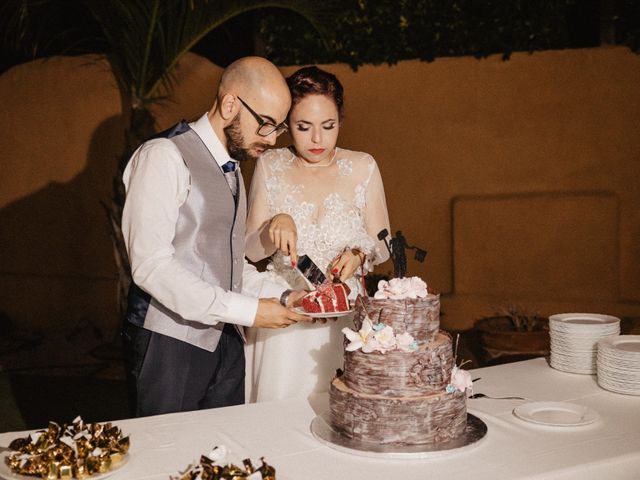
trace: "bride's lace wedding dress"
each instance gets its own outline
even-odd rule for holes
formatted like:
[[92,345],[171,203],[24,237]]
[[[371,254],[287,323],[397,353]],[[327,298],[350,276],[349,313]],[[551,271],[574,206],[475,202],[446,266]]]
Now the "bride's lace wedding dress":
[[[275,214],[288,213],[295,221],[298,237],[297,245],[298,255],[306,254],[324,271],[347,248],[357,248],[368,255],[364,268],[371,271],[372,266],[387,259],[388,253],[384,244],[377,239],[378,232],[389,227],[383,184],[375,160],[367,154],[337,148],[334,158],[328,165],[316,166],[300,160],[287,148],[266,151],[256,165],[250,192],[246,252],[248,258],[255,261],[268,256],[259,239],[261,231]],[[248,333],[246,399],[251,402],[307,396],[312,393],[326,391],[336,369],[342,367],[343,337],[341,330],[346,326],[352,327],[352,316],[347,316],[334,321],[296,324],[284,329],[251,329]],[[274,279],[294,289],[309,288],[300,273],[291,266],[290,259],[278,252],[270,258],[267,268]],[[363,292],[360,274],[346,282],[351,290],[350,299]]]

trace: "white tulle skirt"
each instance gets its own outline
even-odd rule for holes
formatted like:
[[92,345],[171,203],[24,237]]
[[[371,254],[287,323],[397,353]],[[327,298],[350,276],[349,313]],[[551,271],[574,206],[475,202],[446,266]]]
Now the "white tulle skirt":
[[302,323],[293,325],[283,329],[249,329],[247,337],[248,343],[246,349],[246,402],[250,403],[291,398],[306,398],[313,393],[326,392],[337,369],[343,366],[343,334],[341,330],[347,326],[353,329],[353,319],[350,315],[334,320],[330,320],[323,324],[318,322],[312,324]]

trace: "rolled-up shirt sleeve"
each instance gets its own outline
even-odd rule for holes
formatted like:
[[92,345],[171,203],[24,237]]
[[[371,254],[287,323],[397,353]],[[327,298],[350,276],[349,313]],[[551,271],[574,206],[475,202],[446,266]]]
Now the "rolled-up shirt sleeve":
[[126,193],[122,222],[122,231],[130,262],[134,282],[161,304],[188,320],[210,325],[220,322],[234,323],[245,326],[253,326],[258,306],[258,297],[279,296],[283,288],[270,283],[257,271],[244,268],[242,293],[236,293],[205,282],[182,265],[175,257],[173,242],[179,209],[188,196],[190,183],[189,172],[173,142],[165,139],[155,139],[146,143],[135,152],[123,175]]

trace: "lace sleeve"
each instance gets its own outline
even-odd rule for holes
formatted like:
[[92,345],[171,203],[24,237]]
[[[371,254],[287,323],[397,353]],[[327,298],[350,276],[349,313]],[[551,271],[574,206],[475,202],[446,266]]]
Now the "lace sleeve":
[[268,200],[268,192],[266,186],[266,162],[264,158],[260,158],[256,164],[250,188],[248,204],[248,213],[246,226],[245,249],[245,254],[248,259],[255,262],[265,258],[274,253],[275,247],[265,240],[263,233],[268,226],[271,219]]
[[373,266],[385,262],[389,257],[389,253],[383,241],[378,240],[378,233],[384,229],[390,230],[389,220],[384,189],[380,172],[374,158],[370,157],[371,162],[369,179],[366,185],[365,194],[364,218],[365,228],[369,236],[373,239],[374,243],[373,252],[368,253],[365,267],[367,271],[371,271]]
[[362,180],[357,186],[355,202],[362,213],[363,224],[358,230],[357,234],[351,239],[347,248],[356,249],[364,253],[366,257],[363,265],[365,273],[372,271],[374,266],[383,262],[388,259],[389,253],[383,241],[379,241],[377,237],[379,232],[384,229],[389,229],[389,222],[383,186],[381,176],[375,161],[370,155],[366,154],[363,159]]

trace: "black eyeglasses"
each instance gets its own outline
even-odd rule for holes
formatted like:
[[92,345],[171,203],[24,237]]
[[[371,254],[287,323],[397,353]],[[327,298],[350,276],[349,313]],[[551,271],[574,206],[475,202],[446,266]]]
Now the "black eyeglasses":
[[259,125],[256,134],[262,137],[266,137],[270,135],[274,132],[276,132],[276,136],[278,136],[285,132],[288,128],[287,122],[283,122],[278,125],[276,125],[273,123],[265,120],[257,113],[244,101],[238,96],[237,98],[241,103],[253,116]]

